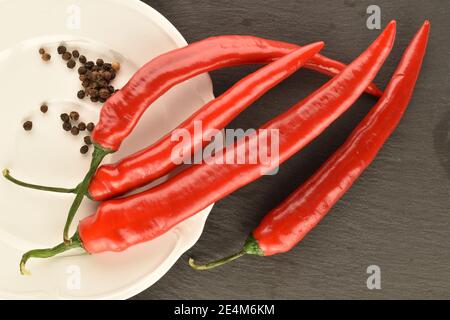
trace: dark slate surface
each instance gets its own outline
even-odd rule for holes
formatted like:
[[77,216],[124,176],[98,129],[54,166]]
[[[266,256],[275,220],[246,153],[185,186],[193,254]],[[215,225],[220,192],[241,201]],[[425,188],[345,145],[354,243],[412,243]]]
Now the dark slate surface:
[[[304,44],[323,39],[327,45],[322,53],[348,63],[369,45],[380,31],[366,29],[366,6],[376,3],[381,6],[383,27],[390,19],[398,19],[398,36],[395,48],[376,80],[383,88],[399,60],[404,49],[425,18],[432,22],[432,30],[427,57],[408,112],[373,164],[323,221],[302,243],[289,253],[267,258],[245,257],[231,265],[207,272],[192,271],[186,263],[189,255],[205,260],[233,252],[239,248],[247,234],[265,214],[305,180],[340,144],[376,101],[370,96],[362,96],[357,104],[318,139],[283,165],[278,175],[264,178],[238,191],[215,205],[199,243],[181,258],[168,274],[152,287],[139,295],[135,299],[227,299],[382,298],[450,298],[450,96],[449,91],[450,17],[450,2],[446,0],[421,1],[417,0],[388,1],[276,0],[265,1],[251,0],[216,1],[206,0],[151,0],[145,1],[166,16],[190,42],[214,35],[225,34],[250,34]],[[230,127],[250,128],[256,127],[278,114],[325,82],[325,77],[309,71],[300,71],[264,97],[240,116]],[[242,67],[212,73],[215,95],[219,94],[255,67]],[[366,287],[366,268],[371,264],[379,265],[382,273],[382,290],[371,290]]]

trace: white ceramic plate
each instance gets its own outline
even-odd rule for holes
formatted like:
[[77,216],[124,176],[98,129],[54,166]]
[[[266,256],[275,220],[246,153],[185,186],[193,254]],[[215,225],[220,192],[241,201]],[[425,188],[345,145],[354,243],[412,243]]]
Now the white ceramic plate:
[[[31,182],[51,185],[73,187],[81,180],[88,167],[90,156],[82,156],[79,152],[84,134],[75,138],[62,130],[59,114],[73,110],[79,111],[84,122],[97,121],[100,105],[75,98],[80,85],[76,70],[69,70],[56,52],[56,47],[63,40],[69,48],[77,48],[90,59],[101,57],[108,61],[117,60],[123,65],[114,85],[120,88],[137,68],[155,56],[186,44],[182,36],[164,17],[148,6],[136,0],[0,0],[0,86],[1,90],[0,145],[0,166],[10,168],[13,175]],[[72,195],[51,194],[22,188],[11,184],[2,178],[0,182],[0,250],[1,254],[0,275],[0,298],[77,299],[123,299],[131,297],[152,285],[166,273],[181,255],[197,241],[202,232],[210,207],[154,241],[136,246],[120,254],[103,254],[91,256],[74,252],[58,258],[28,261],[33,276],[19,276],[18,265],[21,254],[30,249],[51,246],[61,242],[62,230],[68,209],[73,199]],[[105,161],[114,161],[155,141],[176,126],[203,104],[213,98],[211,81],[207,75],[202,75],[175,88],[156,102],[146,113],[132,135],[126,140],[121,150]],[[85,200],[76,220],[93,213],[96,207],[96,203]],[[41,45],[52,54],[51,62],[45,63],[39,58],[38,49]],[[25,132],[22,127],[24,120],[32,120],[34,125],[32,132]],[[42,102],[48,103],[49,111],[44,115],[38,110]]]

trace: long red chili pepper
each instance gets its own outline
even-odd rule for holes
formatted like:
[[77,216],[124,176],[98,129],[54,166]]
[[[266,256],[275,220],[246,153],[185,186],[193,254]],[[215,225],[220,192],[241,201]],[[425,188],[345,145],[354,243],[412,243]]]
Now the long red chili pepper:
[[[266,63],[279,58],[299,48],[297,45],[249,36],[219,36],[197,42],[157,57],[142,67],[130,80],[126,85],[109,99],[102,108],[99,121],[94,130],[92,135],[94,150],[89,170],[83,180],[76,188],[70,189],[39,186],[22,182],[11,177],[7,169],[3,170],[3,175],[11,181],[26,187],[56,192],[75,193],[76,196],[70,208],[64,230],[64,242],[70,243],[68,236],[69,229],[77,211],[83,200],[85,195],[89,195],[88,189],[91,181],[97,169],[105,156],[117,150],[122,142],[131,132],[146,109],[157,99],[175,85],[202,73],[207,72],[221,68],[245,64]],[[336,75],[346,66],[341,63],[317,54],[307,65],[310,68],[329,75]],[[377,96],[381,96],[381,92],[374,84],[369,84],[367,91]],[[108,193],[107,189],[101,193]],[[95,194],[90,197],[95,199]]]
[[207,270],[225,264],[246,254],[268,256],[289,251],[298,243],[322,220],[332,207],[346,192],[374,159],[384,143],[397,126],[404,113],[413,93],[414,87],[419,74],[427,45],[430,25],[427,20],[416,35],[407,49],[383,96],[356,128],[345,142],[322,166],[319,170],[277,207],[270,212],[248,238],[242,250],[235,254],[220,260],[203,265],[197,265],[193,259],[189,260],[190,265],[197,270]]
[[[100,201],[108,199],[125,193],[163,176],[169,172],[176,166],[171,160],[167,151],[168,137],[167,137],[133,155],[125,158],[116,164],[100,166],[91,182],[88,191],[91,198]],[[208,70],[198,68],[193,75],[191,70],[183,70],[182,76],[191,77],[201,72],[210,71],[213,64],[214,69],[237,64],[266,62],[288,53],[298,46],[287,43],[246,36],[221,36],[202,41],[192,45],[187,55],[184,48],[177,50],[181,66],[185,59],[195,59],[195,52],[199,53],[220,43],[220,54],[228,55],[226,61],[222,57],[214,56],[209,59],[214,60],[220,61],[207,64]],[[306,67],[333,76],[342,71],[345,65],[318,54],[306,63]],[[367,92],[380,97],[382,92],[372,83],[367,87]],[[215,128],[220,130],[233,118],[229,117],[219,125],[219,121]],[[111,112],[121,114],[114,105]],[[192,139],[192,142],[199,141],[204,145],[204,139]],[[169,82],[163,82],[163,86],[174,86]],[[191,145],[191,152],[196,149],[196,145]],[[177,83],[185,80],[185,78],[176,79]],[[157,58],[164,61],[167,57],[163,56]],[[152,87],[157,97],[158,89]],[[184,125],[194,125],[185,121]],[[149,104],[154,101],[149,97]],[[170,57],[170,61],[178,59]],[[161,91],[168,91],[164,87]],[[101,119],[108,119],[108,117],[101,117]],[[94,134],[94,140],[98,140]],[[161,65],[166,64],[161,61]],[[192,65],[190,61],[187,65]],[[219,62],[221,66],[216,66]]]
[[[285,55],[300,47],[296,45],[249,36],[220,36],[203,40],[159,56],[140,69],[123,88],[110,98],[102,109],[100,119],[92,135],[93,140],[104,149],[117,150],[122,142],[130,133],[146,109],[158,98],[174,86],[199,74],[222,68],[245,64],[266,63]],[[344,69],[345,65],[316,54],[305,66],[330,75],[336,75]],[[375,95],[379,95],[380,91],[371,84],[370,92]]]
[[[376,75],[392,48],[395,36],[396,25],[394,20],[366,51],[362,54],[343,71],[311,95],[262,127],[267,130],[277,130],[279,134],[279,155],[277,163],[273,162],[268,165],[260,164],[219,164],[207,162],[191,167],[164,183],[149,190],[126,198],[107,201],[102,203],[95,214],[82,220],[70,246],[62,244],[50,249],[33,250],[24,254],[20,264],[22,273],[25,273],[25,264],[30,257],[46,258],[74,247],[83,247],[88,253],[97,253],[107,251],[122,251],[133,245],[154,239],[207,206],[241,187],[262,176],[265,170],[271,170],[305,146],[353,104]],[[236,155],[236,150],[245,150],[246,155],[255,150],[250,150],[244,138],[220,152],[216,156],[222,155],[226,158]],[[259,134],[254,134],[249,139],[260,139]]]
[[[186,130],[189,134],[190,140],[188,144],[190,155],[207,144],[206,136],[214,129],[222,129],[240,113],[255,101],[263,94],[286,78],[303,65],[323,47],[323,42],[304,47],[269,64],[241,80],[219,97],[203,106],[188,119],[176,128],[179,130]],[[177,166],[170,155],[179,142],[172,139],[173,134],[169,133],[154,144],[133,155],[126,158],[116,165],[104,165],[99,168],[89,187],[89,193],[92,198],[99,201],[108,199],[144,185],[168,173]],[[202,123],[202,129],[199,133],[195,129],[195,123]]]

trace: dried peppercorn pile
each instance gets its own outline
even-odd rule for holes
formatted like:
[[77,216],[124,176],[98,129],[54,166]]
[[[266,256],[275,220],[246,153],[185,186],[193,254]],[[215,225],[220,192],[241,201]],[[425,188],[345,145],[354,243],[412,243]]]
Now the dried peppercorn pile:
[[84,89],[79,91],[77,95],[79,99],[83,99],[87,96],[89,96],[91,101],[104,103],[116,90],[111,84],[111,81],[116,78],[116,74],[120,67],[119,63],[105,63],[103,59],[97,59],[95,63],[92,61],[88,61],[82,66],[78,68],[79,78]]
[[108,63],[101,59],[100,58],[95,61],[88,61],[86,56],[80,54],[79,50],[74,50],[70,53],[65,45],[60,45],[57,49],[58,54],[60,54],[63,60],[67,62],[67,67],[71,69],[75,68],[77,58],[81,65],[78,69],[79,79],[83,88],[82,90],[78,91],[77,96],[79,99],[83,99],[88,96],[93,103],[98,102],[103,103],[117,90],[110,84],[116,77],[117,73],[120,69],[120,63],[116,62]]
[[[78,73],[83,89],[77,92],[77,98],[82,99],[88,96],[93,103],[98,102],[103,103],[117,91],[111,83],[116,77],[117,73],[120,69],[120,63],[116,62],[108,63],[100,58],[95,61],[90,61],[76,49],[70,50],[63,43],[57,47],[57,52],[66,63],[66,66],[70,69],[74,69],[77,64],[77,60],[81,65],[78,69]],[[83,131],[92,132],[96,126],[91,122],[87,124],[83,121],[79,121],[80,116],[78,112],[72,111],[70,114],[64,113],[59,116],[63,122],[62,126],[63,130],[71,133],[72,135],[77,136]],[[87,154],[92,143],[92,140],[89,134],[83,137],[84,144],[80,149],[80,154]],[[38,49],[42,60],[47,62],[51,59],[51,55],[42,47]],[[26,131],[31,131],[33,127],[33,123],[30,119],[23,123],[23,129]],[[41,112],[45,114],[48,110],[47,104],[42,104],[40,108]]]

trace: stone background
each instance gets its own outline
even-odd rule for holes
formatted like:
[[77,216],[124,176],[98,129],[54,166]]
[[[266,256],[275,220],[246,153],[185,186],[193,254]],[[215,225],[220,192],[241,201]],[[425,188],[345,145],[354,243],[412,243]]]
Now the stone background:
[[[398,30],[395,48],[376,80],[381,87],[385,86],[409,41],[425,19],[430,19],[432,26],[429,48],[412,102],[400,125],[382,149],[377,159],[323,221],[302,243],[289,253],[265,258],[245,257],[228,266],[207,272],[193,271],[187,264],[188,257],[193,256],[204,262],[238,250],[248,233],[257,225],[261,218],[314,172],[320,165],[342,142],[377,100],[366,94],[319,138],[283,165],[278,175],[266,177],[234,193],[215,205],[199,243],[183,256],[164,278],[134,299],[298,299],[321,298],[450,298],[450,134],[449,56],[450,52],[450,2],[446,0],[401,0],[394,1],[272,0],[268,1],[248,0],[151,0],[145,1],[169,19],[190,42],[220,34],[249,34],[302,44],[323,40],[326,44],[323,54],[348,63],[365,49],[380,31],[366,29],[366,6],[377,3],[381,8],[383,27],[390,19],[398,19]],[[327,80],[325,76],[306,70],[302,70],[268,93],[233,122],[229,128],[256,128],[317,88]],[[256,67],[239,67],[211,73],[217,96]],[[368,290],[366,286],[366,268],[373,264],[381,266],[382,290]]]

